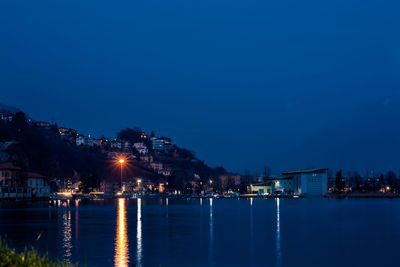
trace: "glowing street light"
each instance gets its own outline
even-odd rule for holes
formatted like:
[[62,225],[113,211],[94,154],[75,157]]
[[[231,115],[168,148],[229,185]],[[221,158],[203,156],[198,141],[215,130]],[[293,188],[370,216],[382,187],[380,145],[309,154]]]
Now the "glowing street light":
[[124,162],[125,164],[125,160],[124,158],[120,158],[118,161],[120,164],[120,180],[121,180],[120,184],[121,192],[123,191],[122,188],[122,169]]

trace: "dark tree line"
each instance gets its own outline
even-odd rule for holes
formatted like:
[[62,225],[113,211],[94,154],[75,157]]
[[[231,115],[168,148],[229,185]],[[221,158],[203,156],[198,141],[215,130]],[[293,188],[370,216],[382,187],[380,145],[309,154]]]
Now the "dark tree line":
[[400,193],[400,177],[397,177],[394,171],[390,170],[385,174],[374,175],[371,177],[363,177],[357,172],[348,172],[346,178],[342,175],[342,170],[340,170],[336,173],[335,182],[335,189],[338,191],[343,191],[346,187],[351,188],[352,191],[357,192],[375,192],[382,191],[387,192]]

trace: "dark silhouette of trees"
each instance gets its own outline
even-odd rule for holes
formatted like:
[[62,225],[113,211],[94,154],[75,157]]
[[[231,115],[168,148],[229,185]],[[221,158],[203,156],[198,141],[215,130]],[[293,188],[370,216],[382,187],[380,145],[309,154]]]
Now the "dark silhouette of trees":
[[224,168],[225,167],[219,166],[215,168],[215,174],[216,176],[226,174],[227,172],[228,171]]
[[13,162],[26,170],[37,172],[49,177],[72,177],[75,172],[81,173],[86,168],[97,171],[102,168],[102,163],[105,157],[98,148],[82,147],[77,147],[73,144],[61,138],[56,125],[52,125],[49,129],[37,127],[28,123],[24,112],[17,112],[13,117],[12,123],[6,124],[0,121],[0,141],[6,141],[15,140],[16,142],[8,147],[4,152],[10,155]]
[[91,171],[87,168],[86,168],[82,171],[80,182],[81,180],[81,188],[80,188],[83,193],[88,193],[94,189],[94,188],[98,188],[100,184],[100,180],[95,169]]
[[350,173],[350,186],[351,186],[353,191],[358,191],[362,189],[363,182],[362,179],[361,175],[357,172],[355,171]]
[[142,142],[142,137],[143,131],[139,128],[137,127],[133,129],[132,128],[128,128],[120,130],[117,136],[118,139],[127,141],[131,143],[132,144],[140,142]]
[[232,177],[229,177],[227,183],[227,189],[233,189],[231,190],[235,189],[235,183]]
[[345,187],[345,181],[343,176],[342,175],[342,170],[339,170],[336,174],[335,184],[336,190],[341,191],[343,191]]
[[396,181],[397,179],[396,174],[391,170],[390,170],[386,173],[385,178],[386,185],[390,187],[389,191],[394,191],[396,189],[397,185]]
[[384,175],[382,174],[380,174],[376,180],[375,186],[374,187],[374,191],[378,191],[382,188],[384,187]]
[[267,179],[268,178],[269,178],[271,174],[270,174],[271,172],[269,167],[265,165],[264,167],[263,174],[263,180],[266,181]]
[[25,113],[23,112],[16,112],[13,118],[12,122],[12,126],[14,130],[18,133],[19,133],[24,130],[28,127],[27,119]]
[[172,189],[181,190],[181,192],[184,188],[185,182],[185,180],[188,180],[188,174],[185,170],[181,169],[176,169],[178,170],[173,170],[173,171],[169,177],[167,179],[168,183],[168,187]]

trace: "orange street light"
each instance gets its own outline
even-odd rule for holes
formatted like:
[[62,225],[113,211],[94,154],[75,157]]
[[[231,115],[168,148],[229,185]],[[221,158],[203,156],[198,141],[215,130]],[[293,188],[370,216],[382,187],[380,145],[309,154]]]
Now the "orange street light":
[[120,164],[120,180],[121,178],[120,187],[122,193],[122,167],[125,162],[125,159],[124,158],[120,158],[118,161]]

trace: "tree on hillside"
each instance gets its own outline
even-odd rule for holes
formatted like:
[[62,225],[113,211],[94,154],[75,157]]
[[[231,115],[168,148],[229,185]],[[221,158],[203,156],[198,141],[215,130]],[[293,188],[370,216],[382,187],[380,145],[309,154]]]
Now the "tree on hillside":
[[219,166],[215,168],[215,174],[216,176],[220,175],[228,173],[227,172],[227,171],[224,167],[220,166]]
[[24,112],[16,112],[13,118],[12,123],[12,127],[15,133],[15,134],[19,135],[24,131],[27,129],[28,125],[26,116]]
[[341,191],[343,191],[345,187],[345,181],[343,176],[342,175],[342,170],[339,170],[336,174],[335,184],[336,190]]
[[143,131],[138,127],[137,127],[133,129],[132,128],[128,128],[120,130],[120,131],[117,135],[117,137],[118,139],[127,141],[131,143],[132,144],[143,141],[142,140],[141,136],[142,138]]
[[81,184],[80,188],[82,192],[87,193],[88,193],[99,186],[100,182],[99,178],[97,174],[96,170],[94,170],[90,171],[90,170],[86,168],[82,173],[81,178]]
[[176,152],[179,156],[179,158],[186,159],[195,159],[195,157],[194,153],[187,149],[176,147],[175,152],[176,150]]
[[168,178],[167,180],[168,182],[168,187],[172,189],[181,190],[181,191],[184,189],[185,181],[188,177],[188,173],[183,169],[179,169],[177,170],[173,170],[171,174]]

